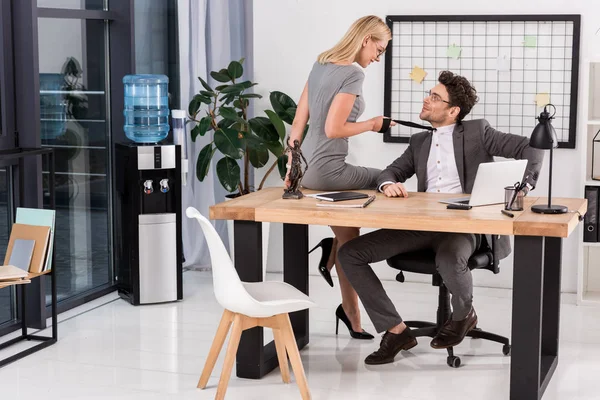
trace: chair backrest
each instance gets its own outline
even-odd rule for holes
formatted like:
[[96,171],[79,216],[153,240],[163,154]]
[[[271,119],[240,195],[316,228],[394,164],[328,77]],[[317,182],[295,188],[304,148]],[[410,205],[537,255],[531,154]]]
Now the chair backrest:
[[239,312],[243,314],[248,305],[257,303],[255,299],[251,297],[244,287],[225,247],[222,241],[210,221],[203,216],[198,210],[192,207],[187,207],[186,212],[187,218],[196,218],[202,229],[209,248],[212,265],[213,282],[215,297],[221,306],[233,312]]

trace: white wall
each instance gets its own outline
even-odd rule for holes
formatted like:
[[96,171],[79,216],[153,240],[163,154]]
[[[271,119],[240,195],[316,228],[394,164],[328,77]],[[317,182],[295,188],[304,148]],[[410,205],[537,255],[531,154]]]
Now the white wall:
[[[425,2],[402,2],[395,0],[367,1],[359,0],[261,0],[254,2],[254,60],[255,81],[259,83],[258,92],[268,96],[269,91],[280,90],[298,100],[312,65],[320,52],[329,48],[339,40],[353,21],[363,15],[374,14],[383,18],[387,15],[425,15],[434,13],[438,15],[451,14],[496,14],[500,12],[497,3],[474,0],[455,2],[432,0]],[[502,14],[538,14],[542,12],[549,14],[582,14],[581,45],[581,63],[590,58],[600,57],[600,35],[596,35],[600,25],[596,16],[600,14],[600,3],[596,0],[582,0],[576,1],[556,0],[551,2],[543,0],[504,0]],[[583,197],[582,161],[585,155],[585,142],[586,128],[583,107],[579,108],[577,149],[559,149],[555,153],[553,196]],[[348,162],[355,164],[383,168],[400,155],[406,148],[405,144],[384,143],[380,134],[370,132],[351,138]],[[362,118],[367,119],[383,113],[384,65],[380,63],[367,68],[363,90],[367,106]],[[577,266],[581,261],[579,247],[582,231],[578,228],[563,244],[563,292],[576,292]],[[496,276],[483,272],[474,274],[475,285],[510,288],[512,284],[512,255],[501,263],[501,273]],[[548,164],[546,161],[535,195],[546,196],[548,187]],[[310,243],[315,244],[323,237],[332,235],[327,227],[311,227]],[[394,279],[394,271],[381,262],[375,268],[380,277]],[[269,265],[281,264],[281,252],[279,247],[269,249]],[[311,272],[315,272],[319,255],[311,255]],[[416,190],[416,182],[414,178],[406,184],[409,190]],[[580,102],[587,94],[587,87],[580,86]],[[281,185],[281,181],[271,176],[269,182],[274,186]],[[265,171],[259,169],[257,179],[261,178]],[[271,228],[272,236],[282,231]],[[416,279],[413,274],[406,279]],[[263,101],[262,105],[266,107],[268,103]]]

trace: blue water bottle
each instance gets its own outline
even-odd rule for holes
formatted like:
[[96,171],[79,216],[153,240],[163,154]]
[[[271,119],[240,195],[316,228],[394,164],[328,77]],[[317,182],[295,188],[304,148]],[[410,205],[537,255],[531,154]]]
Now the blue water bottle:
[[129,139],[138,143],[157,143],[167,137],[169,130],[168,115],[169,117],[168,100],[168,77],[164,75],[140,74],[136,75],[126,75],[123,79],[125,96],[124,101],[125,106],[124,111],[125,121],[124,130],[126,135]]

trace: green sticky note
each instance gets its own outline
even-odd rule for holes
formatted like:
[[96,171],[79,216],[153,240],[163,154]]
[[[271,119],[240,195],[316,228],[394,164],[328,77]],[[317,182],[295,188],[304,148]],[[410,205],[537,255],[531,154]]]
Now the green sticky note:
[[524,38],[523,45],[526,47],[536,47],[537,45],[537,37],[535,36],[525,36]]
[[456,59],[460,58],[461,52],[462,52],[462,48],[454,44],[450,46],[449,46],[447,50],[447,57]]

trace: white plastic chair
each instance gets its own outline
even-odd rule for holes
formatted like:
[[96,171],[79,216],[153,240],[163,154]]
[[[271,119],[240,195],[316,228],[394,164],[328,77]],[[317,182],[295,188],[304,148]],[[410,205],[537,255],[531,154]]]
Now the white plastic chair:
[[233,326],[215,399],[223,399],[226,391],[242,331],[259,326],[272,328],[279,363],[284,384],[290,382],[290,376],[286,353],[290,360],[303,400],[311,398],[302,363],[288,314],[295,311],[303,310],[316,305],[309,297],[287,283],[274,281],[268,282],[246,283],[241,281],[225,247],[212,224],[193,207],[187,207],[186,214],[188,218],[196,218],[204,233],[211,256],[214,292],[218,303],[225,309],[220,322],[197,387],[203,390],[206,386],[231,325]]

